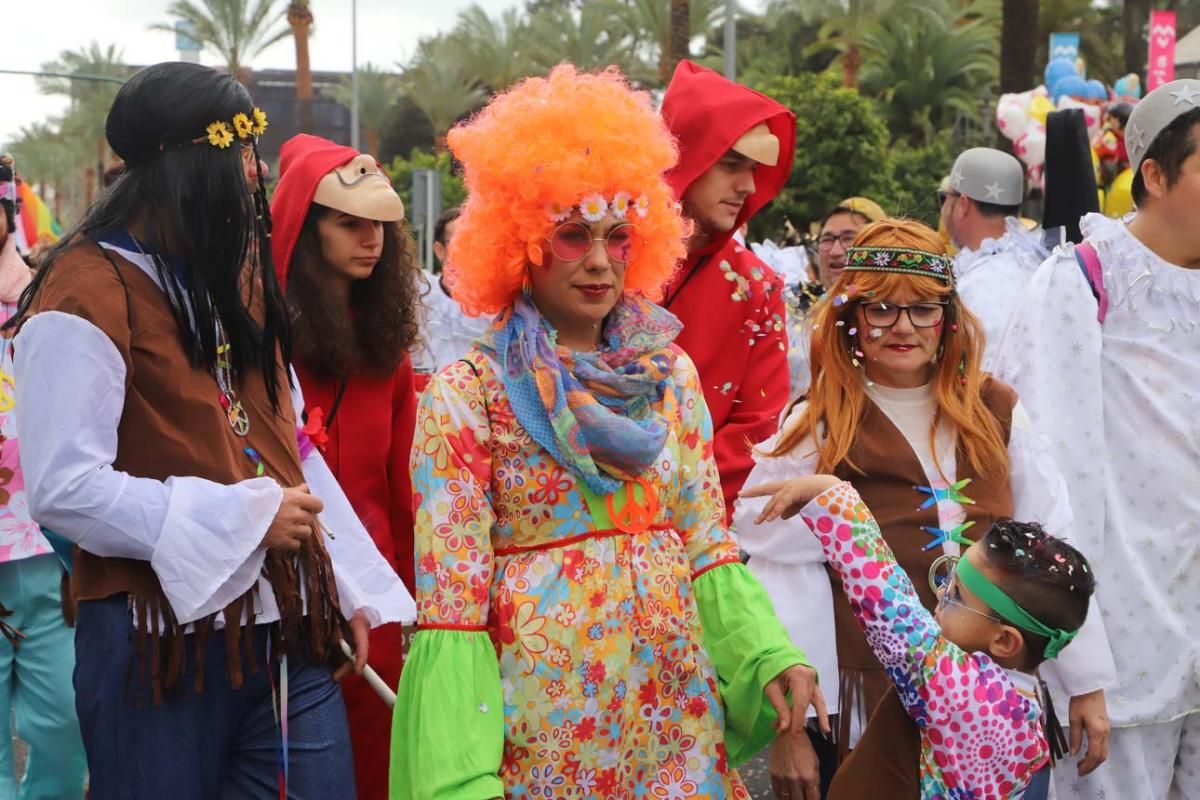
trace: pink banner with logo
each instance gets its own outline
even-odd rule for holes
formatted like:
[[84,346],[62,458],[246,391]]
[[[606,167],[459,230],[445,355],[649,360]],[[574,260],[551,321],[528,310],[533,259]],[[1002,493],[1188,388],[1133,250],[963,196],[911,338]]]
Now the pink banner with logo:
[[1151,11],[1150,20],[1149,49],[1147,84],[1147,91],[1174,80],[1174,70],[1176,35],[1176,13],[1172,11]]

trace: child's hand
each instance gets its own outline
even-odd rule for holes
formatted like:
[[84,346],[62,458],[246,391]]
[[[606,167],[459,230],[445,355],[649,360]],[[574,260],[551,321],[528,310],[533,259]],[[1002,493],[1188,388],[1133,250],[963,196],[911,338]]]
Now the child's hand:
[[771,497],[755,521],[756,525],[782,518],[790,518],[799,512],[814,498],[842,481],[833,475],[810,475],[787,480],[767,483],[745,489],[740,493],[741,497]]

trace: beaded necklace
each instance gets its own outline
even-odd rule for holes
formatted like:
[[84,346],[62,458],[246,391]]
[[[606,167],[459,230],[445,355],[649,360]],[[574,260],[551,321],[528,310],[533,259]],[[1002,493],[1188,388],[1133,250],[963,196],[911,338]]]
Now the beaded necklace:
[[[250,428],[249,416],[234,392],[230,356],[231,348],[223,326],[218,316],[216,320],[216,335],[217,339],[216,356],[213,374],[219,390],[219,401],[225,413],[228,422],[234,433],[241,438],[247,436]],[[130,237],[141,255],[149,262],[157,264],[157,259],[148,255],[138,240],[131,233]]]

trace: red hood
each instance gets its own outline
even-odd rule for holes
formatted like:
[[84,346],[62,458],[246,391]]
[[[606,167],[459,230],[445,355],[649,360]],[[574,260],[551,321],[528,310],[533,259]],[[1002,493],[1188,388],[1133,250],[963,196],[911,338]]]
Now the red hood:
[[732,82],[715,72],[684,59],[679,64],[664,96],[661,113],[670,131],[677,138],[680,152],[679,163],[665,176],[679,200],[693,182],[717,162],[744,133],[764,121],[780,142],[780,160],[775,167],[760,165],[755,175],[756,191],[743,206],[734,230],[712,242],[699,253],[690,254],[688,261],[692,264],[698,255],[716,252],[728,242],[736,230],[776,196],[785,184],[791,172],[795,147],[795,116],[787,107],[756,91]]
[[279,179],[271,201],[272,235],[272,256],[280,285],[285,288],[291,260],[296,244],[319,182],[327,173],[358,156],[358,151],[317,136],[301,133],[285,142],[280,150]]

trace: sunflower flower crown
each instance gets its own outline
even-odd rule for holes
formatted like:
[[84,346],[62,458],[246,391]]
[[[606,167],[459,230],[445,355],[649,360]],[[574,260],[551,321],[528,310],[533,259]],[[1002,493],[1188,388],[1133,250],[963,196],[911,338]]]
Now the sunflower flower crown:
[[546,215],[552,222],[561,222],[566,220],[577,210],[584,219],[590,222],[598,222],[610,213],[618,220],[627,218],[631,212],[644,219],[650,211],[650,201],[647,195],[641,194],[635,198],[629,192],[619,191],[609,198],[600,193],[591,194],[582,198],[577,205],[567,205],[556,203],[549,203],[546,208]]
[[219,149],[225,149],[231,146],[235,140],[245,140],[262,135],[268,126],[267,115],[262,109],[256,106],[249,115],[240,112],[233,117],[231,123],[221,120],[214,121],[207,126],[205,135],[192,140],[192,144],[201,144],[206,142],[210,145]]

